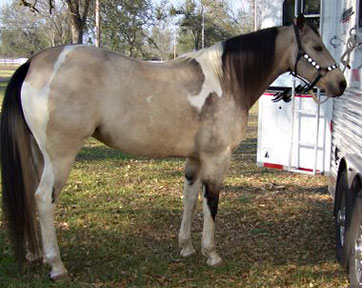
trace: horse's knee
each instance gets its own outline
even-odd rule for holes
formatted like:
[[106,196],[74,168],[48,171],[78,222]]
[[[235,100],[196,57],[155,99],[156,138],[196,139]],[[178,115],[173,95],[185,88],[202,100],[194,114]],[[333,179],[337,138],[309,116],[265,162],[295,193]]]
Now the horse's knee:
[[185,170],[185,178],[190,186],[194,184],[196,176],[192,171]]
[[196,181],[200,178],[200,164],[198,161],[190,159],[188,159],[185,166],[185,178],[190,186],[194,185]]

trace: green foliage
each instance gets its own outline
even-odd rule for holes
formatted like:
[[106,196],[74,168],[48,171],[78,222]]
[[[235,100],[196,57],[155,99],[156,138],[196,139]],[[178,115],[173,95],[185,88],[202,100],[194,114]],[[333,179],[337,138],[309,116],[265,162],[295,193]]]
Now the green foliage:
[[5,6],[1,14],[0,18],[2,29],[0,37],[1,41],[1,54],[7,56],[29,56],[35,52],[47,47],[43,33],[39,28],[41,24],[36,16],[26,13],[28,9],[13,4],[10,6]]
[[168,13],[170,8],[166,0],[164,0],[154,8],[154,21],[152,26],[148,33],[146,49],[151,57],[158,60],[168,60],[173,58],[173,53],[174,35],[175,31],[172,31],[173,25],[170,20]]
[[[202,48],[202,32],[204,27],[204,46],[208,47],[219,41],[238,34],[242,31],[249,31],[252,26],[252,19],[247,11],[241,10],[233,11],[228,0],[200,0],[185,0],[183,4],[178,7],[172,6],[169,1],[163,0],[157,4],[150,0],[101,0],[101,46],[128,56],[150,59],[168,60],[173,57],[176,32],[177,34],[177,55]],[[18,6],[20,2],[24,5],[24,1],[14,1],[10,6],[5,6],[0,13],[1,26],[0,35],[0,56],[29,56],[33,53],[48,47],[61,45],[70,43],[81,36],[84,31],[88,44],[92,45],[94,41],[94,1],[84,0],[48,0],[26,1],[29,5],[25,6]],[[48,14],[51,9],[52,14]]]
[[181,27],[180,42],[182,43],[181,48],[185,49],[190,46],[190,39],[193,39],[193,49],[198,51],[202,46],[202,31],[204,27],[204,46],[207,47],[212,45],[217,42],[238,34],[236,27],[233,23],[233,19],[231,13],[231,8],[226,0],[219,0],[215,1],[207,0],[202,0],[201,2],[193,0],[186,0],[184,5],[179,8],[173,7],[170,11],[170,15],[176,16],[177,15],[183,15],[179,21],[180,29]]
[[70,39],[70,28],[66,21],[65,8],[60,3],[53,9],[52,16],[48,12],[49,8],[45,2],[41,1],[37,5],[38,13],[32,12],[29,8],[17,5],[15,2],[10,5],[4,5],[0,15],[0,21],[2,29],[0,31],[0,55],[10,57],[27,57],[48,47],[69,43]]
[[172,33],[166,23],[161,23],[164,21],[158,21],[158,23],[152,27],[151,31],[148,38],[148,44],[145,48],[149,55],[155,59],[160,60],[168,60],[172,58]]
[[115,51],[117,51],[132,57],[147,57],[144,47],[147,37],[145,30],[152,25],[154,20],[152,4],[150,0],[137,0],[133,1],[127,0],[105,0],[102,4],[102,40],[103,46]]

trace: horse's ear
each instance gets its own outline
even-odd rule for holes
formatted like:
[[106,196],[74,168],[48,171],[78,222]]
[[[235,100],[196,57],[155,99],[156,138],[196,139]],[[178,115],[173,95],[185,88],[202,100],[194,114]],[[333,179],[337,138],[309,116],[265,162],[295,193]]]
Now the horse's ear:
[[297,18],[294,19],[294,23],[299,29],[299,30],[303,32],[305,30],[306,24],[306,19],[304,15],[303,14],[299,14]]

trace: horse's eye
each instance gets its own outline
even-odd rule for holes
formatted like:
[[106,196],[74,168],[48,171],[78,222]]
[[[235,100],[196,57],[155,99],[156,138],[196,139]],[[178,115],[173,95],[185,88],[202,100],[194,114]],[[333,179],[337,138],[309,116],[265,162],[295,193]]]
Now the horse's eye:
[[323,47],[321,46],[315,46],[314,49],[319,52],[323,51]]

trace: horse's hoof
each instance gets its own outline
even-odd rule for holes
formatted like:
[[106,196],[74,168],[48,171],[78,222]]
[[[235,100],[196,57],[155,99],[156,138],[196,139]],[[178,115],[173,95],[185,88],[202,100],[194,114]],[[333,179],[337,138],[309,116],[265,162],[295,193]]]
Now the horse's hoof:
[[50,272],[49,276],[51,281],[56,282],[65,282],[70,281],[70,279],[69,275],[67,271],[59,273],[51,272]]
[[185,247],[181,250],[180,255],[185,258],[188,257],[189,257],[195,254],[196,252],[196,250],[191,246],[193,245],[188,245],[190,246]]

